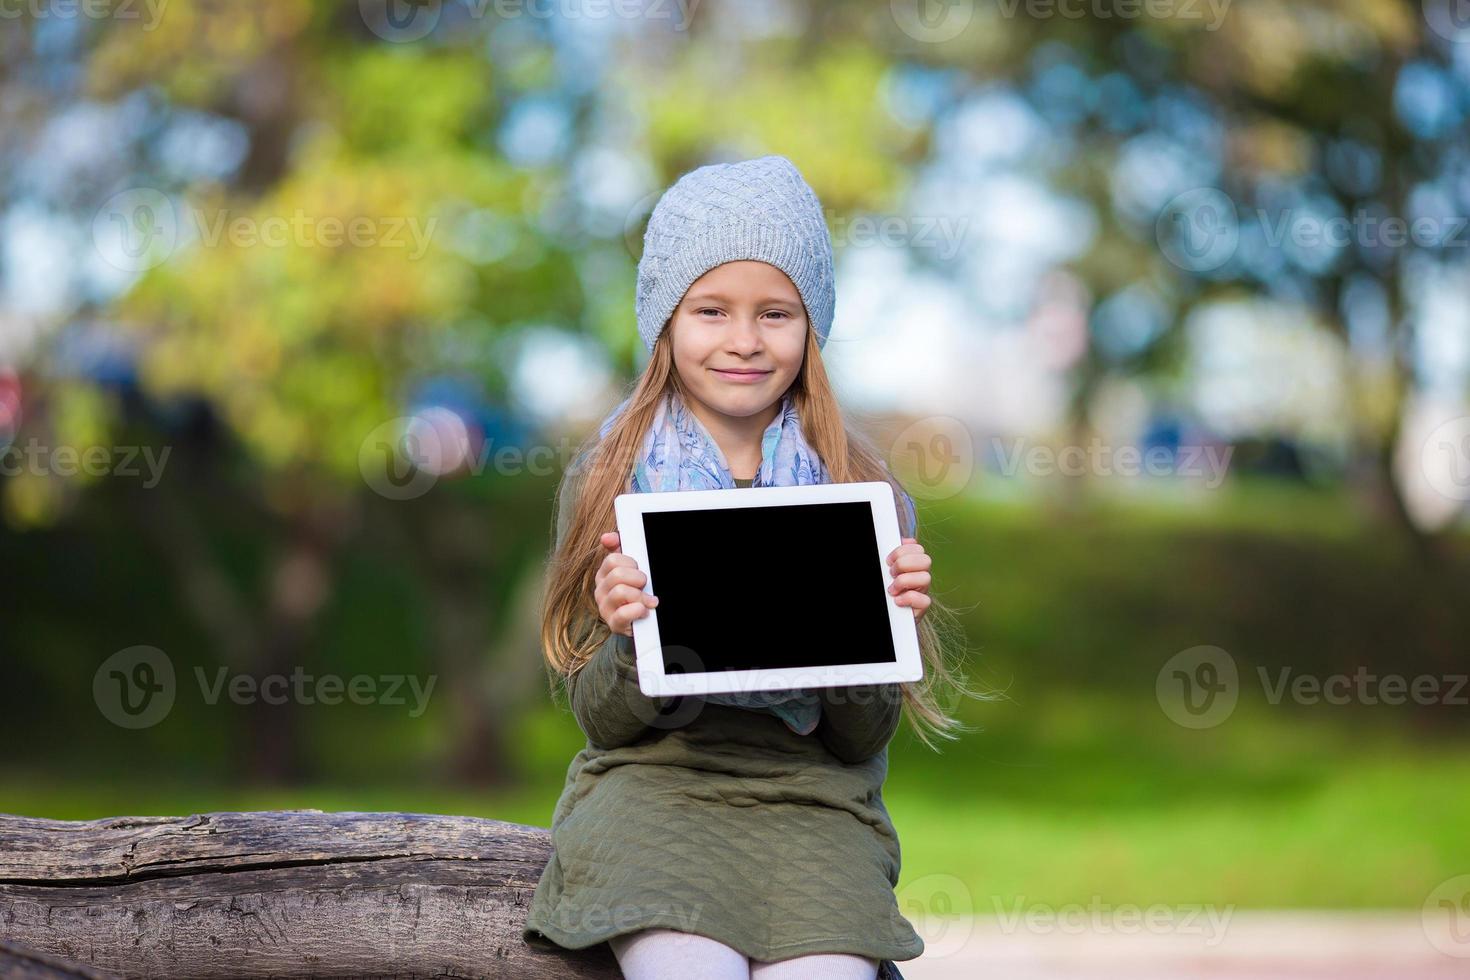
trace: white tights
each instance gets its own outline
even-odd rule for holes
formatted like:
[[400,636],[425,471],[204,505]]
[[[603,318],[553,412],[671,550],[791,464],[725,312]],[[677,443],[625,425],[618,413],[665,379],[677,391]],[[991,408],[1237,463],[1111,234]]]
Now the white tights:
[[702,980],[875,980],[879,966],[874,960],[850,954],[811,954],[775,962],[753,961],[729,946],[704,936],[665,929],[646,929],[633,933],[613,937],[609,941],[626,980],[688,980],[696,977]]

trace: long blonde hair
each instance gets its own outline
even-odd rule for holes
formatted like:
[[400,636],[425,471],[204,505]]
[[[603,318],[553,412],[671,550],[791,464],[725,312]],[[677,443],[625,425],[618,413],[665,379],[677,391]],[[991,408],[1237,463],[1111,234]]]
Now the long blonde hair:
[[[614,497],[629,491],[633,462],[664,393],[671,388],[684,397],[686,393],[673,366],[671,331],[665,328],[656,341],[649,363],[636,385],[628,404],[601,440],[595,430],[578,451],[574,464],[584,477],[560,543],[549,563],[541,624],[542,649],[549,667],[563,679],[577,673],[610,634],[594,603],[595,576],[605,554],[599,536],[615,526]],[[790,390],[807,441],[819,455],[833,482],[885,481],[892,485],[901,522],[906,509],[901,487],[868,437],[848,425],[827,377],[814,331],[808,328],[804,363]],[[925,679],[902,685],[905,713],[917,736],[932,748],[935,737],[951,739],[964,727],[940,702],[940,694],[990,698],[967,689],[950,661],[950,648],[964,645],[964,635],[952,611],[931,594],[931,604],[917,625]],[[563,507],[559,490],[555,509]]]

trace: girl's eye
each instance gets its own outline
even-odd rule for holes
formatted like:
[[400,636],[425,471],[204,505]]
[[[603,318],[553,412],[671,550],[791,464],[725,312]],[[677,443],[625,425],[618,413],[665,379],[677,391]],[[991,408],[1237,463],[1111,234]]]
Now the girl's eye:
[[[721,315],[721,311],[714,308],[702,308],[695,311],[697,316],[714,315]],[[768,316],[773,316],[779,318],[790,318],[790,314],[779,310],[772,310],[763,315]]]

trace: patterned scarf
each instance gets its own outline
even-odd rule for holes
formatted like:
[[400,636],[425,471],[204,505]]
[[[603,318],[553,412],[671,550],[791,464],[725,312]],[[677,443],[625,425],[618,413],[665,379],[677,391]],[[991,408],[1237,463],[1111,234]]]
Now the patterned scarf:
[[[736,488],[725,457],[708,430],[674,390],[669,390],[660,401],[634,463],[632,478],[633,493]],[[788,392],[775,418],[765,429],[761,439],[761,463],[751,487],[803,485],[832,482],[820,458],[802,436],[799,414]],[[808,735],[817,727],[822,703],[816,693],[803,689],[705,695],[709,702],[774,713],[796,734]],[[631,399],[629,395],[600,425],[598,438],[604,438]]]

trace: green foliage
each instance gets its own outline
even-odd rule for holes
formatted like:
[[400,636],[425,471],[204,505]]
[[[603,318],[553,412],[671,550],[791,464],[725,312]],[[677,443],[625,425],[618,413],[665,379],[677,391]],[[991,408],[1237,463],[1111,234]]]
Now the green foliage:
[[881,88],[889,62],[869,47],[837,40],[816,50],[800,49],[793,40],[758,46],[741,53],[749,60],[739,85],[731,85],[727,72],[716,67],[729,58],[724,41],[714,37],[696,40],[672,68],[655,73],[648,65],[627,68],[621,84],[638,98],[647,114],[647,140],[654,159],[669,162],[675,170],[687,166],[710,145],[731,145],[752,153],[781,153],[801,162],[802,171],[830,213],[861,207],[877,209],[892,206],[904,182],[903,152],[919,135],[902,127],[884,107]]

